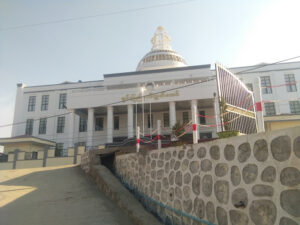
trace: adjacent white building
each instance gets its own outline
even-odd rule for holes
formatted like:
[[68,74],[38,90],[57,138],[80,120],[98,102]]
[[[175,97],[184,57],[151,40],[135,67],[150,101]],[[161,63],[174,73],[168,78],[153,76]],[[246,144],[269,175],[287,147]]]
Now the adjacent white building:
[[[136,127],[139,126],[144,134],[151,134],[157,127],[157,120],[161,120],[162,126],[162,133],[167,135],[171,133],[171,129],[178,120],[182,125],[196,118],[191,115],[204,115],[192,123],[207,125],[198,127],[198,138],[201,139],[217,137],[218,126],[208,126],[219,124],[214,116],[218,111],[215,101],[215,95],[217,88],[215,80],[185,88],[176,89],[181,86],[207,80],[215,75],[215,71],[211,70],[211,65],[188,66],[184,58],[171,49],[170,38],[162,27],[158,27],[151,41],[153,45],[151,51],[142,58],[134,72],[111,74],[105,74],[103,80],[83,82],[66,82],[59,84],[35,86],[26,86],[22,84],[18,84],[15,107],[14,124],[12,131],[12,136],[31,135],[57,142],[57,147],[62,149],[79,144],[89,146],[93,146],[120,141],[135,137]],[[274,104],[275,112],[269,113],[272,107],[265,103],[266,121],[282,114],[290,116],[293,120],[300,121],[299,90],[297,83],[288,86],[284,85],[277,88],[271,88],[271,94],[269,88],[263,88],[263,100],[276,100]],[[297,81],[300,77],[300,62],[268,66],[241,74],[241,78],[248,84],[252,83],[255,77],[260,76],[264,86],[276,86],[293,80]],[[234,73],[255,67],[249,67],[233,68]],[[168,89],[175,89],[168,92],[161,92]],[[153,92],[158,94],[148,96]],[[285,121],[289,119],[285,117]]]
[[230,68],[233,72],[240,76],[241,80],[252,90],[256,79],[258,76],[261,81],[261,88],[263,103],[265,126],[266,130],[272,130],[281,129],[293,126],[300,126],[300,93],[299,89],[300,73],[300,62],[290,62],[286,63],[282,63],[273,65],[261,64],[253,66],[240,67],[236,68]]

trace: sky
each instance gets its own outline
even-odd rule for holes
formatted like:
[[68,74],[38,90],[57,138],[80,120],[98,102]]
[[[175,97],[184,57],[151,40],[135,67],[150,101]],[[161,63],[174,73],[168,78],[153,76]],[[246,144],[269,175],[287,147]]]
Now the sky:
[[[300,55],[299,0],[195,0],[187,1],[165,0],[130,0],[126,1],[118,0],[111,1],[105,0],[53,0],[49,1],[31,0],[0,0],[0,125],[12,124],[17,83],[23,83],[29,86],[83,80],[83,81],[104,79],[102,74],[134,71],[139,61],[151,48],[151,39],[157,27],[161,25],[165,28],[172,40],[171,44],[174,50],[181,54],[186,60],[189,65],[213,64],[217,61],[228,67],[251,65],[262,63],[270,63]],[[11,127],[0,127],[0,137],[10,136]],[[53,23],[49,21],[61,21],[71,18],[85,17],[94,15],[104,15],[84,19]],[[26,26],[37,23],[44,24],[37,26]],[[16,29],[9,29],[18,26],[23,26]],[[165,6],[169,3],[177,4]]]

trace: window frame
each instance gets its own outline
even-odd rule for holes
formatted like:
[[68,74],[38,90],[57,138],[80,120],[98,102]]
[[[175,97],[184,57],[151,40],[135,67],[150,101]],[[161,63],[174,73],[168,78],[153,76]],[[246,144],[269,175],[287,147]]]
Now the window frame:
[[38,152],[37,151],[33,151],[32,154],[32,155],[31,159],[34,160],[38,159]]
[[[104,129],[104,118],[102,117],[96,117],[95,120],[95,131],[103,131]],[[102,126],[98,126],[97,121],[97,120],[100,121],[98,120],[102,121],[101,124],[102,122]]]
[[265,115],[268,116],[272,116],[276,115],[276,110],[275,103],[273,102],[266,102],[265,104],[264,102]]
[[28,119],[26,120],[25,135],[32,136],[33,132],[34,124],[34,119]]
[[39,134],[46,134],[47,126],[47,118],[40,118],[39,123]]
[[[120,120],[119,116],[114,116],[113,121],[114,130],[119,130],[120,128]],[[116,119],[117,117],[117,121]]]
[[64,133],[65,123],[65,116],[61,116],[63,117],[58,117],[57,120],[57,126],[56,133]]
[[87,119],[86,119],[82,117],[80,117],[79,120],[79,132],[87,132]]
[[67,106],[67,93],[60,93],[59,98],[59,109],[66,109],[67,108],[66,104]]
[[[199,110],[199,115],[202,115],[200,116],[199,117],[199,123],[205,125],[206,123],[206,119],[205,114],[206,116],[205,111],[206,110],[201,110],[200,112]],[[205,117],[202,117],[203,116]]]
[[36,96],[29,96],[28,103],[28,112],[34,112],[35,110],[36,100]]
[[42,95],[41,106],[41,111],[47,111],[48,110],[49,100],[49,95]]
[[261,81],[262,94],[271,94],[273,93],[272,88],[271,77],[269,76],[262,76],[260,77]]
[[[287,92],[297,92],[297,88],[296,83],[293,82],[296,82],[295,77],[295,75],[291,73],[287,74],[284,74],[284,77],[286,85]],[[294,83],[295,84],[290,84],[290,83]]]
[[299,115],[300,113],[300,101],[289,101],[290,110],[291,114],[295,114]]

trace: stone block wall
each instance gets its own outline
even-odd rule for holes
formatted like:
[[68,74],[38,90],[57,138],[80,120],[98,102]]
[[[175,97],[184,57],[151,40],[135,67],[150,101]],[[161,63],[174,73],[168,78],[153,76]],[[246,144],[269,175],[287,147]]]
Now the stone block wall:
[[[121,178],[136,190],[166,205],[195,217],[220,225],[246,225],[250,224],[261,225],[295,225],[300,224],[300,127],[271,132],[216,140],[211,142],[181,147],[176,147],[136,154],[136,153],[121,155],[117,156],[115,162],[116,171]],[[169,210],[160,210],[158,214],[174,224],[202,224],[191,220],[187,217],[178,215]]]

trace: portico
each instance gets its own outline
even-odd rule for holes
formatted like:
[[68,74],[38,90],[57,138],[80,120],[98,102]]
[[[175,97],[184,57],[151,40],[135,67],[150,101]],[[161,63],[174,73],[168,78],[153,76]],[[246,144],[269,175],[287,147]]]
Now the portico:
[[[157,129],[157,120],[161,120],[161,126],[162,134],[167,135],[171,135],[173,126],[178,122],[183,125],[191,121],[193,124],[197,124],[197,139],[216,137],[216,129],[213,127],[204,127],[207,126],[216,124],[216,120],[212,117],[215,114],[214,103],[213,99],[191,99],[193,100],[162,102],[158,103],[144,102],[144,114],[142,109],[143,107],[142,103],[101,107],[97,107],[82,109],[71,110],[73,116],[70,116],[70,129],[74,129],[74,121],[75,114],[86,121],[87,126],[85,132],[79,132],[78,138],[78,142],[85,142],[86,146],[90,147],[108,143],[119,142],[126,139],[130,139],[135,137],[136,127],[139,126],[143,135],[150,135],[153,131]],[[208,118],[204,117],[199,118],[200,114],[209,116]],[[70,136],[70,140],[77,140],[76,137]],[[70,130],[70,134],[77,133]],[[187,133],[192,134],[192,130]],[[74,144],[70,141],[69,145]],[[143,116],[144,118],[144,127],[143,124]],[[141,130],[143,126],[145,130]],[[198,124],[200,124],[204,125],[203,127]]]

